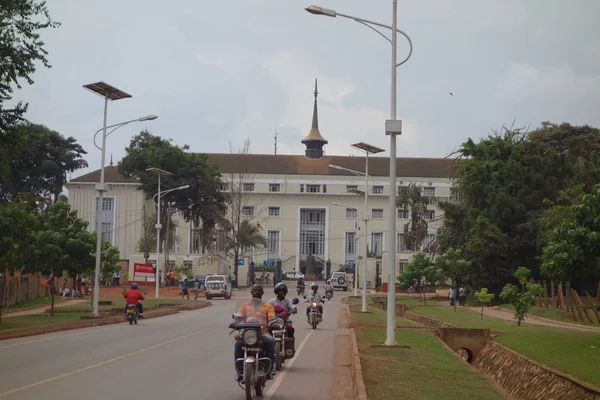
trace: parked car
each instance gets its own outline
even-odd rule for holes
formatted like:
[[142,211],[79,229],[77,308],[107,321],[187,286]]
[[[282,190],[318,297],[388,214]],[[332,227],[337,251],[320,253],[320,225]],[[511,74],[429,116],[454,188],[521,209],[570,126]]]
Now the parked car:
[[288,271],[290,272],[283,271],[284,276],[288,279],[292,280],[296,280],[301,278],[303,279],[305,275],[298,271]]
[[341,289],[345,291],[349,290],[348,289],[349,284],[347,276],[345,272],[335,272],[330,276],[331,284],[334,289]]

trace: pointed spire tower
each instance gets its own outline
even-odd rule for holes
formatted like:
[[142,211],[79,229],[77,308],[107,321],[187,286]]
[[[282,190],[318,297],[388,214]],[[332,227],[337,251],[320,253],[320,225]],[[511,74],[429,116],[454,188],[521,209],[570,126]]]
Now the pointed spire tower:
[[317,85],[317,79],[315,79],[314,104],[313,116],[311,129],[309,133],[306,138],[301,141],[306,147],[305,154],[307,158],[316,159],[323,157],[323,146],[329,142],[323,138],[319,131],[318,122],[318,115],[317,98],[318,94]]

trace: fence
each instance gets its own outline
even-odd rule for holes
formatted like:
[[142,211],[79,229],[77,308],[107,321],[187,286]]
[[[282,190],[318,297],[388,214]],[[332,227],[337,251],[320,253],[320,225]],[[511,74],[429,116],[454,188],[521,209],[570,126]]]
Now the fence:
[[[0,290],[4,287],[4,292],[2,295],[3,300],[2,302],[3,306],[11,306],[26,300],[33,299],[50,295],[50,287],[45,284],[46,279],[39,273],[23,275],[16,274],[13,276],[8,275],[0,277]],[[55,283],[57,290],[59,286],[59,279],[55,279]]]

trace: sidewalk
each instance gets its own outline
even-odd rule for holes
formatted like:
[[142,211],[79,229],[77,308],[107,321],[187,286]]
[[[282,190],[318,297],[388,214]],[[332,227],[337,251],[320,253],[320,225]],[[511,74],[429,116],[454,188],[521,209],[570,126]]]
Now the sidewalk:
[[[46,310],[50,308],[50,304],[42,306],[33,308],[25,310],[20,311],[16,311],[9,313],[3,315],[3,318],[8,318],[20,316],[33,315],[40,314],[44,314]],[[89,302],[89,299],[68,299],[55,304],[55,308],[57,308]]]

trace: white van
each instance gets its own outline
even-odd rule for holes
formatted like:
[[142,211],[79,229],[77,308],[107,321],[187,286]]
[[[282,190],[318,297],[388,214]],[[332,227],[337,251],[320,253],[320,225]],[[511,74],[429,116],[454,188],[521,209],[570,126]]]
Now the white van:
[[206,290],[205,293],[207,300],[209,300],[215,297],[220,297],[226,299],[231,299],[231,284],[228,278],[224,275],[220,275],[212,274],[206,276],[205,285]]

